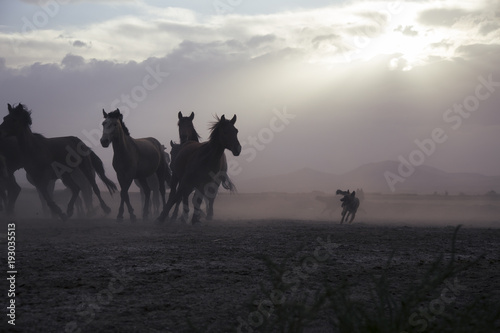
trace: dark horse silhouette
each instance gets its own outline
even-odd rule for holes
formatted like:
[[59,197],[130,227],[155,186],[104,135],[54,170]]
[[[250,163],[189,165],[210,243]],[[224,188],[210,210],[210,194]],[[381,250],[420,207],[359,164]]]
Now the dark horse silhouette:
[[[102,162],[96,154],[79,139],[73,136],[64,137],[46,138],[39,134],[35,135],[30,128],[32,123],[31,114],[24,105],[18,104],[15,108],[8,104],[9,114],[3,118],[3,122],[0,126],[0,138],[15,136],[18,142],[21,155],[22,165],[34,184],[45,200],[52,213],[65,220],[73,214],[74,204],[78,196],[80,188],[70,175],[77,168],[83,173],[91,185],[100,202],[102,210],[108,215],[110,209],[103,200],[94,177],[94,170],[107,187],[111,195],[116,189],[116,185],[106,177]],[[69,201],[65,215],[54,201],[48,191],[48,185],[50,181],[59,177],[71,191],[72,195]]]
[[150,189],[147,180],[148,177],[156,173],[159,183],[159,188],[162,199],[163,207],[165,204],[165,186],[167,167],[167,163],[165,159],[162,146],[158,140],[152,137],[136,139],[131,137],[128,129],[123,122],[123,116],[118,109],[108,114],[103,109],[103,115],[105,119],[102,124],[103,126],[103,134],[101,140],[101,146],[106,147],[112,144],[114,154],[112,163],[117,175],[118,180],[121,188],[121,200],[117,217],[117,221],[123,219],[124,202],[127,206],[131,221],[135,221],[134,211],[129,199],[128,191],[131,184],[134,179],[138,180],[144,192],[145,198],[143,209],[143,219],[147,219],[149,215]]
[[[192,141],[199,142],[200,137],[193,125],[194,113],[193,111],[188,117],[184,117],[179,110],[178,117],[178,121],[180,144],[176,144],[170,141],[172,162],[182,147],[187,142]],[[209,196],[204,198],[206,202],[206,211],[207,209],[206,218],[210,221],[213,217],[213,206],[220,184],[226,189],[232,192],[235,191],[235,187],[227,175],[227,162],[225,154],[223,154],[220,161],[220,169],[218,173],[219,177],[214,180],[213,193]],[[176,203],[174,211],[171,216],[171,220],[176,220],[180,201]],[[184,204],[185,207],[188,207],[188,200],[186,197]]]
[[238,130],[234,126],[236,119],[236,114],[231,120],[227,120],[224,115],[212,125],[209,141],[202,143],[191,141],[184,143],[175,159],[173,157],[172,170],[172,183],[171,190],[168,201],[156,222],[163,222],[168,215],[172,206],[182,199],[184,203],[184,218],[187,219],[188,208],[187,201],[190,194],[195,190],[195,194],[193,198],[194,213],[192,219],[193,224],[199,222],[201,213],[200,208],[203,197],[215,197],[214,193],[221,181],[221,161],[225,149],[230,150],[234,156],[239,156],[242,149],[237,137]]
[[[8,216],[14,214],[15,203],[21,190],[15,178],[14,172],[23,168],[20,148],[16,138],[12,136],[0,139],[0,212],[2,199],[7,207],[6,212]],[[71,177],[75,180],[80,188],[82,196],[87,209],[87,216],[91,216],[94,212],[92,204],[92,189],[85,176],[81,173],[79,169],[74,169],[71,173]],[[44,215],[49,217],[49,209],[42,194],[39,191],[39,195]],[[48,186],[48,191],[51,198],[54,191],[56,179],[50,179]],[[78,211],[79,216],[83,216],[84,212],[81,200],[77,199],[75,203]],[[35,184],[28,174],[26,179],[33,185]],[[36,136],[43,138],[40,134],[32,133]]]
[[359,199],[355,196],[356,192],[349,193],[349,189],[347,192],[344,191],[340,193],[338,189],[337,194],[343,194],[343,198],[341,199],[342,203],[341,208],[342,206],[343,210],[341,214],[342,218],[340,224],[343,224],[344,220],[349,222],[351,224],[354,219],[357,211],[359,207],[360,203]]

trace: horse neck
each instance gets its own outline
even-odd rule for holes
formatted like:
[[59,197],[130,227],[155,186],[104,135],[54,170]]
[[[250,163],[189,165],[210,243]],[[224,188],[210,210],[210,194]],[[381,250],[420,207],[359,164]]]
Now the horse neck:
[[131,141],[133,140],[130,136],[126,135],[121,126],[120,125],[118,132],[118,134],[113,138],[112,143],[113,149],[115,154],[126,155],[130,154]]
[[17,140],[20,152],[26,153],[37,152],[36,144],[38,140],[38,139],[29,127],[25,127],[22,131],[18,132],[15,136]]
[[209,140],[208,143],[207,147],[207,151],[209,158],[213,158],[211,161],[214,163],[219,163],[221,158],[224,153],[225,149],[220,143],[215,140]]
[[183,140],[179,132],[179,136],[180,144],[182,144],[188,141],[192,141],[199,142],[199,138],[197,133],[193,126],[193,130],[191,132],[190,136],[186,139]]

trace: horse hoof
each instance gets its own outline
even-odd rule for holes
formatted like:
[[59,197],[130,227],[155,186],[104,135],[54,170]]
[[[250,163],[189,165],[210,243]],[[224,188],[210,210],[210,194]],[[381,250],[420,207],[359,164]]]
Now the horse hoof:
[[68,220],[68,216],[66,214],[62,213],[60,215],[60,219],[64,222],[66,222]]
[[135,215],[131,215],[130,217],[130,221],[132,222],[136,222],[136,216]]
[[123,216],[120,216],[116,218],[116,222],[123,222]]

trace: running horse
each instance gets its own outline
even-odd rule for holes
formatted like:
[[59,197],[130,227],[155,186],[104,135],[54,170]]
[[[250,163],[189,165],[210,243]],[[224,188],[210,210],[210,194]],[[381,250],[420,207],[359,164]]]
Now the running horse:
[[[178,112],[178,123],[180,144],[176,144],[171,141],[170,143],[171,147],[171,157],[173,161],[185,143],[190,141],[199,142],[200,136],[194,127],[193,122],[195,116],[193,111],[188,117],[183,116],[181,111]],[[204,197],[206,204],[206,211],[207,209],[206,218],[210,221],[213,217],[213,205],[218,192],[218,189],[221,183],[224,188],[232,192],[235,191],[235,187],[227,175],[227,162],[225,154],[222,154],[220,162],[220,168],[217,173],[218,177],[214,177],[213,182],[213,192],[208,197]],[[173,214],[172,212],[171,220],[176,220],[178,213],[178,209],[180,202],[177,202]],[[187,207],[189,201],[185,201],[183,206]]]
[[130,136],[130,132],[123,122],[123,116],[118,109],[107,114],[103,108],[103,133],[100,143],[105,148],[112,144],[114,154],[112,164],[116,172],[119,184],[121,188],[120,192],[121,200],[117,217],[117,220],[123,220],[124,204],[128,205],[127,206],[131,221],[135,221],[136,217],[128,195],[128,191],[134,179],[138,180],[141,186],[144,191],[145,199],[143,207],[143,219],[146,220],[149,215],[151,189],[146,179],[151,175],[156,174],[159,184],[159,188],[162,199],[162,206],[165,206],[165,185],[167,169],[167,163],[165,159],[162,146],[157,139],[151,137],[135,139]]
[[[95,181],[94,170],[107,187],[111,195],[116,189],[116,185],[106,177],[102,162],[97,155],[78,138],[73,136],[48,138],[38,134],[34,134],[31,130],[31,112],[22,104],[18,104],[15,108],[8,104],[8,115],[3,118],[3,122],[0,126],[0,139],[13,136],[17,139],[21,156],[22,164],[27,174],[32,180],[37,190],[41,193],[52,213],[64,221],[73,214],[74,204],[78,196],[80,188],[71,175],[76,168],[84,174],[99,200],[103,210],[107,215],[111,210],[102,199],[99,189]],[[71,190],[72,194],[68,204],[65,214],[54,201],[48,190],[48,186],[51,181],[57,178],[61,179],[66,186]]]
[[343,224],[344,220],[349,221],[349,225],[354,219],[357,211],[359,207],[360,203],[359,199],[355,196],[356,192],[349,193],[349,189],[347,192],[340,193],[344,195],[342,199],[341,198],[342,204],[342,206],[343,210],[341,214],[342,218],[340,224]]
[[[0,203],[3,200],[7,209],[6,210],[7,215],[9,216],[14,214],[15,203],[22,188],[17,183],[14,173],[17,170],[23,168],[21,152],[16,138],[12,136],[0,139]],[[86,178],[77,167],[70,173],[72,178],[79,185],[87,210],[87,216],[91,216],[94,212],[92,201],[92,189]],[[40,192],[38,192],[42,207],[42,210],[45,216],[49,216],[49,209],[45,200]],[[56,179],[51,179],[48,184],[48,192],[51,197],[53,196]],[[75,202],[79,216],[84,215],[81,199]],[[33,185],[35,184],[28,173],[27,180]],[[44,138],[39,134],[33,133],[35,137]],[[2,210],[0,206],[0,211]]]
[[157,222],[163,222],[168,215],[172,206],[181,200],[184,202],[184,219],[186,220],[189,209],[187,204],[189,195],[195,191],[193,198],[194,213],[192,217],[191,223],[194,224],[198,223],[201,215],[200,205],[204,197],[215,198],[214,193],[224,177],[221,171],[221,161],[224,155],[225,148],[230,150],[234,156],[239,156],[242,148],[238,140],[237,135],[238,131],[234,125],[237,118],[235,114],[231,120],[227,120],[224,115],[220,119],[216,118],[217,121],[212,124],[210,137],[208,141],[201,143],[194,141],[189,141],[184,143],[177,155],[173,160],[172,167],[172,182],[171,191],[167,203],[159,217],[157,218]]

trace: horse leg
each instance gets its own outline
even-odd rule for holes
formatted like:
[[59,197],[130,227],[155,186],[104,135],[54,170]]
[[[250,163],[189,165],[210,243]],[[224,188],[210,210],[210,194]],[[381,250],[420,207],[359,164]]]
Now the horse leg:
[[74,209],[74,205],[76,201],[79,197],[80,188],[79,187],[73,179],[72,180],[71,174],[67,173],[64,173],[61,178],[62,178],[63,184],[68,187],[71,191],[72,195],[68,203],[67,210],[67,216],[70,217],[73,215]]
[[194,209],[192,218],[191,223],[194,225],[200,222],[200,216],[202,213],[200,207],[204,197],[204,195],[199,189],[195,189],[195,191],[192,200],[193,205],[193,209]]
[[[48,206],[47,202],[41,192],[37,189],[37,193],[42,207],[42,211],[44,216],[47,217],[51,216],[52,218],[56,218],[59,216],[53,212]],[[50,181],[49,179],[46,187],[49,195],[53,200],[53,192],[54,194],[55,184],[56,180],[51,179]]]
[[356,213],[357,212],[352,212],[351,214],[351,218],[349,222],[349,224],[351,224],[355,217]]
[[174,221],[177,220],[179,207],[181,202],[182,201],[179,201],[175,203],[174,211],[173,212],[170,218],[170,221]]
[[161,195],[162,200],[162,204],[165,205],[165,195],[166,191],[165,187],[166,179],[166,165],[160,164],[160,165],[156,172],[157,184],[153,192],[153,203],[155,207],[155,213],[157,214],[160,204],[158,193]]
[[121,188],[120,193],[121,201],[119,210],[117,218],[118,220],[122,220],[123,219],[123,215],[124,209],[123,204],[125,203],[127,206],[130,217],[131,222],[134,222],[136,220],[136,216],[133,214],[134,210],[130,202],[129,196],[128,193],[129,187],[130,187],[133,180],[132,178],[119,177],[118,180]]
[[[183,213],[181,219],[183,223],[188,223],[189,209],[189,193],[190,195],[189,191],[187,194],[183,194],[182,197],[183,209]],[[180,204],[180,201],[177,203]]]
[[171,208],[172,208],[174,204],[178,204],[178,203],[182,197],[180,192],[176,191],[175,187],[172,187],[167,202],[164,206],[162,211],[159,216],[156,220],[156,223],[163,223],[165,219],[168,215]]
[[[178,200],[174,202],[175,206],[174,210],[170,219],[170,221],[174,221],[177,220],[178,212],[181,201],[178,199]],[[175,196],[178,181],[176,177],[172,177],[171,179],[170,188],[170,194]],[[161,182],[160,185],[160,193],[162,193],[161,190]],[[165,189],[165,187],[163,184],[163,188]],[[182,198],[181,195],[179,198]],[[169,195],[169,199],[170,201],[170,197]]]
[[83,201],[80,196],[79,194],[75,202],[75,205],[77,209],[77,213],[78,217],[84,217],[85,215],[85,210],[83,206]]
[[89,183],[85,180],[85,183],[80,186],[81,190],[82,197],[87,211],[87,217],[92,217],[95,213],[92,197],[92,189]]
[[143,213],[143,220],[147,220],[149,214],[150,204],[150,200],[151,190],[149,186],[148,182],[146,178],[139,178],[138,180],[142,187],[145,199],[144,198]]
[[48,190],[49,182],[51,180],[44,179],[43,178],[33,179],[36,188],[42,196],[53,215],[58,216],[62,221],[66,221],[68,217],[67,216],[59,207],[54,201]]
[[158,214],[160,203],[160,201],[158,189],[152,189],[152,213],[153,211],[155,215]]
[[213,216],[213,206],[216,196],[217,196],[220,183],[214,182],[212,182],[207,185],[209,186],[205,186],[204,191],[205,198],[207,199],[207,217],[206,215],[207,220],[212,220]]
[[99,187],[97,185],[95,179],[95,170],[92,165],[92,163],[89,156],[86,156],[85,158],[79,166],[79,170],[83,173],[93,191],[96,195],[100,203],[102,209],[106,215],[110,213],[111,209],[107,205],[102,198]]
[[18,197],[21,190],[21,188],[16,181],[14,176],[13,174],[8,177],[6,184],[7,192],[7,197],[6,212],[8,216],[12,215],[14,213],[15,203],[16,202]]

